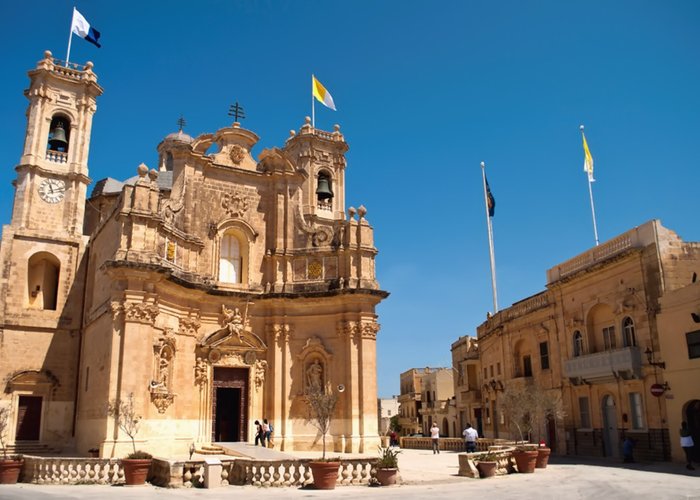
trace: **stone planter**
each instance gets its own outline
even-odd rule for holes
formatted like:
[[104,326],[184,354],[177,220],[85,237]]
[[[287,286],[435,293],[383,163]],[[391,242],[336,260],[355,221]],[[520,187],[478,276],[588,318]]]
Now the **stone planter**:
[[494,477],[498,468],[498,462],[494,461],[480,461],[482,462],[477,462],[476,467],[479,472],[479,478],[487,478]]
[[538,454],[538,450],[517,450],[513,452],[513,457],[515,460],[517,468],[519,473],[534,473],[536,465]]
[[153,459],[122,459],[122,464],[124,469],[125,481],[125,485],[141,485],[145,484],[151,465]]
[[336,484],[340,462],[309,462],[309,467],[311,468],[315,489],[334,489]]
[[0,484],[13,484],[17,483],[19,476],[23,463],[22,459],[18,460],[6,459],[0,459]]
[[549,457],[551,453],[551,449],[547,447],[541,447],[537,449],[538,453],[536,463],[536,468],[546,468],[548,463]]
[[398,472],[398,468],[380,468],[376,470],[376,477],[379,482],[382,486],[388,486],[395,485],[397,481]]

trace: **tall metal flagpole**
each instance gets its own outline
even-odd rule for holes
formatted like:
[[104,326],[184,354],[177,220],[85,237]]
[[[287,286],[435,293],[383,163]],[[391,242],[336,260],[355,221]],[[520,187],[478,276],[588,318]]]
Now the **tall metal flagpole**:
[[493,239],[493,233],[491,219],[489,212],[489,206],[485,172],[485,163],[481,161],[483,187],[485,203],[488,232],[489,242],[490,260],[492,287],[494,310],[494,314],[498,312],[497,293],[494,246]]
[[[599,246],[599,241],[597,229],[596,217],[594,205],[594,201],[592,191],[592,184],[593,180],[592,169],[592,164],[591,166],[591,171],[586,170],[587,172],[589,193],[591,208],[593,225],[595,241],[596,246]],[[580,129],[585,142],[585,137],[583,136],[584,126],[580,124]],[[586,151],[583,152],[586,153]]]
[[73,24],[75,13],[75,8],[74,6],[73,13],[73,14],[71,18],[71,24],[69,34],[69,39],[67,52],[66,59],[66,67],[70,66],[69,65],[69,59],[71,47],[72,37],[73,31],[72,33]]

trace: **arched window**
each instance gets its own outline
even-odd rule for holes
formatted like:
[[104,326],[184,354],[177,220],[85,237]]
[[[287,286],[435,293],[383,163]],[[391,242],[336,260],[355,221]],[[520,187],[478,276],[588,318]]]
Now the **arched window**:
[[635,329],[633,320],[629,317],[625,317],[622,323],[623,339],[625,347],[632,347],[636,346],[636,342]]
[[241,253],[241,245],[237,236],[231,232],[226,232],[221,239],[219,273],[219,281],[227,283],[242,283],[242,277],[243,261]]
[[573,337],[573,356],[576,357],[583,355],[584,353],[583,337],[580,331],[575,331]]
[[29,307],[46,310],[56,310],[57,306],[58,286],[59,281],[60,263],[58,259],[53,255],[47,252],[40,252],[31,256],[28,262],[27,287],[28,295],[28,303]]

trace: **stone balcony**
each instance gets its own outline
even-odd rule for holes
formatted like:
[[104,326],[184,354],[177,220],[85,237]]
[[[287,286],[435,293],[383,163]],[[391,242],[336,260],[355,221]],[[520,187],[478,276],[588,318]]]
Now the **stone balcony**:
[[459,396],[459,404],[462,405],[476,404],[481,402],[481,390],[475,389],[470,390],[466,390],[460,391]]
[[576,384],[587,382],[603,382],[619,378],[626,379],[640,378],[642,364],[641,353],[638,347],[627,347],[625,348],[583,355],[566,360],[564,364],[564,375]]

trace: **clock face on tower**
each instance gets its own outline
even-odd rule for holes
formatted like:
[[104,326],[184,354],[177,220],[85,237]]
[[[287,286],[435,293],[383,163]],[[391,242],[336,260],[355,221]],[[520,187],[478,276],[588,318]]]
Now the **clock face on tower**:
[[55,179],[44,179],[39,186],[38,191],[41,199],[48,203],[57,203],[61,201],[65,194],[65,183],[63,180]]

